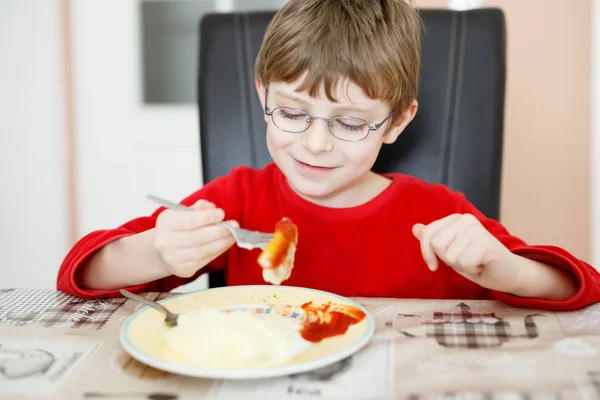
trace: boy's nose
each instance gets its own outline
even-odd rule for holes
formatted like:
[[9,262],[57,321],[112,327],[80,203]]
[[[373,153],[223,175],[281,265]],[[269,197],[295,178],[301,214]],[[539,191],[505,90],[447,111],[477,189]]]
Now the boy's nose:
[[333,148],[333,137],[329,130],[329,123],[331,122],[320,120],[313,120],[309,127],[302,135],[302,145],[313,154],[319,154],[325,152],[330,152]]

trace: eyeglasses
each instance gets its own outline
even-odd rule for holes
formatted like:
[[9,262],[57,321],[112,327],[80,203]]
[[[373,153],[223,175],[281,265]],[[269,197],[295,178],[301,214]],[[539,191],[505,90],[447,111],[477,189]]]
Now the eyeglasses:
[[371,131],[376,131],[393,115],[394,111],[391,111],[380,123],[370,126],[366,120],[360,118],[349,116],[336,116],[330,119],[311,116],[305,111],[297,108],[283,107],[277,107],[272,110],[267,106],[268,92],[266,88],[265,105],[265,114],[270,116],[275,126],[283,131],[291,133],[300,133],[306,131],[314,120],[322,120],[327,122],[328,128],[331,134],[336,138],[343,141],[355,142],[363,140],[368,136]]

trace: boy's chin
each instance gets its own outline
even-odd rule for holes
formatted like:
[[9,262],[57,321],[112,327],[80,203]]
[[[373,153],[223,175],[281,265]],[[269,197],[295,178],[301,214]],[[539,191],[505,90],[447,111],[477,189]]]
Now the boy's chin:
[[310,201],[318,203],[325,202],[332,199],[335,195],[339,188],[330,186],[332,184],[309,182],[296,181],[296,182],[288,180],[290,185],[295,192],[302,197]]

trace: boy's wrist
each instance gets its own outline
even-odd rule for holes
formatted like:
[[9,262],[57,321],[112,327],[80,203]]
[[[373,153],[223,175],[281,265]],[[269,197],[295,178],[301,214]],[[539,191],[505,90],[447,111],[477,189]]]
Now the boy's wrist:
[[497,268],[501,268],[504,271],[494,275],[499,277],[497,288],[493,289],[520,297],[537,297],[542,294],[541,287],[544,283],[544,278],[541,273],[540,265],[535,261],[522,257],[514,253],[507,249],[507,254],[497,266]]
[[513,276],[505,282],[506,289],[501,291],[520,297],[535,298],[549,300],[560,301],[568,299],[577,293],[578,287],[577,280],[568,272],[556,267],[509,252],[510,254],[506,260],[506,266],[511,272],[508,274]]
[[516,296],[527,297],[528,290],[531,286],[532,278],[532,270],[523,264],[522,259],[520,256],[508,251],[507,262],[512,273],[513,279],[510,280],[508,288],[505,292]]
[[134,250],[139,254],[143,255],[145,254],[149,256],[149,259],[147,259],[143,268],[148,275],[147,281],[151,281],[163,278],[172,275],[161,260],[154,244],[155,228],[125,238],[131,241],[130,246],[130,250]]
[[489,289],[501,292],[509,293],[518,296],[520,296],[528,286],[528,282],[530,278],[526,272],[519,265],[519,256],[506,249],[504,256],[497,260],[491,265],[486,266],[486,268],[491,269],[490,274],[493,284],[488,286]]
[[90,289],[101,289],[105,290],[116,289],[148,282],[171,275],[164,270],[158,260],[153,254],[153,229],[143,232],[122,237],[106,245],[96,253],[82,269],[79,275],[80,282],[83,287]]

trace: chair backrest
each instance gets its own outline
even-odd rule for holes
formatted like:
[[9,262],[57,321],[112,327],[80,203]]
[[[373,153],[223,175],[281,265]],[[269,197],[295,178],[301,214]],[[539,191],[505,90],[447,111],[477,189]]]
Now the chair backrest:
[[[426,181],[440,183],[460,192],[490,218],[499,219],[506,65],[505,58],[505,20],[501,9],[490,8],[464,11],[433,9],[420,9],[424,24],[418,101],[419,107],[416,117],[393,145],[385,145],[372,170],[378,172],[400,172],[421,178]],[[265,142],[266,127],[261,106],[254,85],[254,64],[267,26],[274,12],[261,12],[208,14],[201,19],[199,30],[200,41],[198,87],[198,101],[200,124],[201,163],[204,183],[228,173],[231,168],[238,165],[262,167],[271,161]],[[211,277],[211,286],[223,285],[222,277]]]

